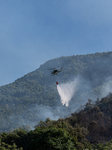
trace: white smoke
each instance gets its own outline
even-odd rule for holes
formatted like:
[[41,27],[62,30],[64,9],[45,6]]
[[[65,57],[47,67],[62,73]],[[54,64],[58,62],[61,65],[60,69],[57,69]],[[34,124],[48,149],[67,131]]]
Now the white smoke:
[[57,85],[57,89],[60,96],[62,105],[65,105],[67,108],[69,105],[69,103],[72,98],[73,97],[75,92],[77,91],[78,79],[77,77],[76,79],[75,79],[72,81],[65,83]]
[[106,78],[104,83],[103,83],[102,87],[100,91],[100,96],[101,98],[106,96],[110,93],[112,93],[112,76],[107,78]]

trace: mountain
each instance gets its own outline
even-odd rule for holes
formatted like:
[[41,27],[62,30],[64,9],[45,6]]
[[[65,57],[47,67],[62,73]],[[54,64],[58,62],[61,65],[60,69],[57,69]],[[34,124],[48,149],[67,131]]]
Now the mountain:
[[[50,60],[46,62],[34,71],[26,75],[7,85],[0,87],[0,132],[7,131],[11,131],[20,126],[25,125],[30,125],[32,129],[35,124],[37,124],[40,120],[44,120],[48,117],[56,120],[59,118],[63,118],[78,110],[81,106],[85,105],[89,98],[95,101],[98,97],[100,98],[107,95],[111,91],[112,87],[112,52],[102,52],[104,53],[99,53],[83,55],[76,55],[64,57],[57,58]],[[76,79],[78,83],[76,87],[77,89],[73,97],[69,103],[68,107],[61,105],[60,97],[57,90],[56,81],[58,81],[59,85],[65,83],[71,82],[75,80]],[[62,72],[56,75],[51,75],[49,68],[62,68],[63,68]]]
[[12,132],[8,133],[4,133],[0,134],[0,149],[10,149],[17,150],[15,149],[22,150],[38,150],[47,150],[51,149],[56,150],[86,150],[88,149],[93,150],[91,149],[98,150],[111,150],[112,148],[112,132],[111,134],[112,126],[112,93],[110,93],[110,94],[97,101],[93,103],[89,99],[84,109],[78,112],[72,113],[71,116],[64,119],[58,119],[56,122],[55,120],[51,120],[47,117],[45,121],[41,121],[36,125],[34,130],[27,131],[23,128],[17,129]]

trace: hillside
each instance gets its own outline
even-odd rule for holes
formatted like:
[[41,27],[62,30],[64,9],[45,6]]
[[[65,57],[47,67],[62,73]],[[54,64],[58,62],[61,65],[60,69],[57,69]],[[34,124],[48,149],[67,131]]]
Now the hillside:
[[[111,91],[112,87],[111,81],[112,77],[112,52],[108,52],[104,53],[99,53],[83,55],[76,55],[64,57],[57,58],[50,60],[46,62],[34,71],[26,75],[7,85],[0,87],[0,132],[6,131],[10,131],[14,129],[23,125],[29,125],[33,128],[36,123],[41,120],[45,120],[48,117],[52,119],[64,118],[74,112],[82,106],[85,105],[88,99],[96,100],[98,96],[100,98],[107,95]],[[74,78],[78,78],[79,84],[77,90],[68,107],[62,106],[55,82],[58,80],[59,84],[68,82],[73,80]],[[55,67],[61,67],[63,68],[62,72],[55,76],[52,76],[48,68],[53,68]]]
[[0,134],[0,148],[3,149],[11,149],[16,150],[18,147],[18,150],[38,150],[50,150],[48,149],[59,150],[90,150],[94,149],[97,150],[107,150],[105,149],[111,150],[112,148],[112,132],[111,134],[112,126],[112,93],[110,93],[110,94],[100,100],[98,98],[96,102],[93,102],[89,99],[87,104],[86,102],[85,108],[78,112],[72,113],[72,115],[71,116],[64,119],[58,119],[57,121],[53,120],[48,119],[47,117],[45,121],[41,121],[36,125],[34,130],[28,131],[22,128],[14,130],[13,132],[9,133],[4,133]]

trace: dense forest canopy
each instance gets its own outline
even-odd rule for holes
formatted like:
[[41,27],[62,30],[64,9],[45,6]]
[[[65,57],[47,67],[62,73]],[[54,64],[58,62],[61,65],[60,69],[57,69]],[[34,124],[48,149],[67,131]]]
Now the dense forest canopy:
[[5,133],[0,134],[0,149],[3,150],[11,150],[9,149],[18,150],[45,150],[51,150],[49,149],[58,150],[93,150],[91,149],[98,150],[107,150],[105,149],[111,150],[112,148],[112,132],[111,134],[112,126],[112,93],[110,93],[110,94],[100,100],[98,98],[96,102],[93,102],[89,99],[85,106],[81,111],[77,112],[71,114],[71,116],[64,119],[59,118],[57,121],[53,120],[49,120],[51,119],[47,117],[45,121],[41,121],[35,126],[34,130],[32,130],[28,131],[26,127],[24,128],[20,128],[16,129],[12,132],[8,133],[3,132]]
[[[0,132],[6,131],[11,131],[18,127],[25,126],[30,126],[33,130],[33,128],[40,120],[44,120],[48,117],[51,119],[56,120],[60,118],[64,118],[68,116],[81,108],[81,106],[84,106],[88,100],[88,99],[92,99],[94,102],[98,97],[101,98],[111,92],[112,86],[112,52],[105,52],[103,53],[99,53],[83,55],[76,55],[64,57],[64,56],[50,60],[41,65],[38,69],[26,75],[7,85],[0,87]],[[55,82],[57,81],[61,84],[73,81],[75,79],[77,79],[78,83],[76,92],[70,102],[68,107],[62,105],[60,99]],[[48,68],[54,68],[58,68],[62,67],[64,69],[60,73],[55,76],[53,76]]]

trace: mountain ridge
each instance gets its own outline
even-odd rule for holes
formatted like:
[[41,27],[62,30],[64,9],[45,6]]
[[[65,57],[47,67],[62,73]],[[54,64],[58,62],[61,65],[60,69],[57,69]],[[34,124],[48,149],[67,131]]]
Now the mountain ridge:
[[[52,115],[56,116],[56,112],[58,115],[60,111],[64,109],[65,114],[61,115],[63,117],[71,113],[74,113],[71,111],[76,111],[76,108],[79,108],[81,104],[83,105],[88,101],[86,100],[91,99],[96,100],[101,94],[101,88],[107,83],[111,83],[109,85],[111,89],[111,85],[112,65],[111,67],[112,61],[112,52],[102,52],[104,53],[99,53],[83,55],[76,55],[64,57],[64,56],[50,60],[49,60],[43,64],[37,69],[14,81],[14,82],[4,86],[0,87],[0,119],[1,131],[8,131],[10,126],[15,126],[11,128],[15,128],[19,126],[25,124],[16,123],[13,125],[13,121],[10,119],[13,115],[13,120],[19,118],[24,118],[24,123],[27,119],[29,124],[30,122],[29,120],[36,122],[38,122],[40,118],[41,119],[43,120],[42,114],[43,108],[43,106],[48,107],[48,111],[52,109],[53,113]],[[73,80],[75,78],[79,78],[79,82],[80,84],[77,91],[74,96],[70,102],[69,107],[62,106],[59,95],[57,91],[57,87],[55,83],[57,81],[58,81],[60,85],[62,83],[66,83]],[[50,68],[54,68],[57,67],[61,67],[64,69],[59,74],[52,76],[50,70],[47,69]],[[10,125],[4,127],[4,123],[8,118],[9,124]],[[58,108],[60,108],[59,112],[55,111]],[[35,114],[33,114],[33,109],[35,110]],[[41,107],[42,111],[38,108]],[[109,81],[106,79],[110,78]],[[108,94],[109,90],[108,92],[104,94]],[[16,116],[15,114],[17,114],[17,118]],[[36,109],[37,106],[37,111]],[[37,121],[36,119],[37,116]],[[4,128],[3,130],[1,129]]]

